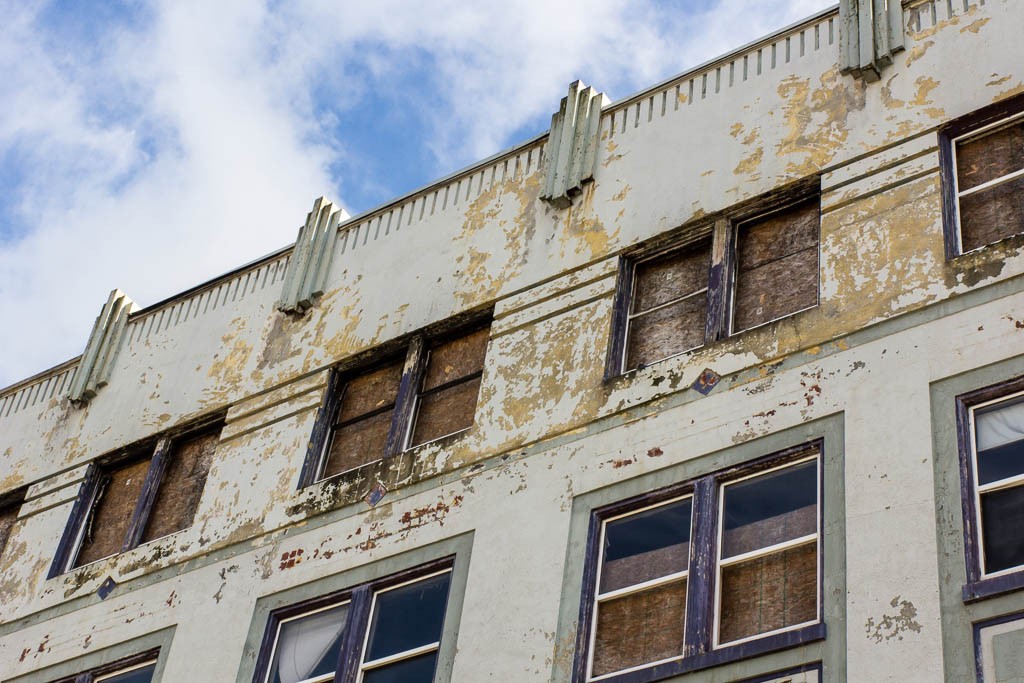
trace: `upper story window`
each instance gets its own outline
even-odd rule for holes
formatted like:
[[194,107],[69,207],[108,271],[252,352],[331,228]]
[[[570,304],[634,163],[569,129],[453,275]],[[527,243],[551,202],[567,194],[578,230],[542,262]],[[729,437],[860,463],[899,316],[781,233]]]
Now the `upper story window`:
[[643,253],[622,259],[611,349],[606,375],[611,377],[815,306],[818,302],[820,201],[816,191],[809,198],[807,189],[786,194],[788,201],[756,200],[752,207],[735,209],[711,224],[690,231],[686,239],[652,253]]
[[4,500],[0,500],[0,561],[4,557],[4,552],[14,528],[24,496],[24,491],[20,491],[10,495],[4,496]]
[[414,572],[413,577],[387,577],[342,592],[278,610],[271,614],[253,683],[322,683],[330,681],[357,681],[361,683],[432,683],[436,669],[451,578],[450,562],[442,569]]
[[163,437],[152,443],[130,448],[117,460],[91,465],[59,547],[50,576],[129,550],[139,545],[187,528],[192,524],[219,439],[220,428],[219,424],[173,437]]
[[311,443],[306,466],[300,486],[350,471],[413,447],[467,430],[473,425],[490,326],[433,339],[421,334],[412,337],[401,354],[368,366],[338,373],[333,377]]
[[998,584],[1005,588],[1024,587],[1024,378],[1019,378],[1006,384],[973,392],[958,399],[962,439],[961,468],[969,497],[964,503],[968,582]]
[[585,587],[581,628],[587,635],[585,657],[578,660],[576,681],[653,681],[739,658],[791,646],[824,636],[821,621],[820,445],[812,444],[780,453],[750,465],[721,472],[596,511],[591,528],[590,585]]
[[1016,96],[951,122],[940,133],[940,157],[943,180],[944,216],[947,256],[952,257],[1024,232],[1024,96]]

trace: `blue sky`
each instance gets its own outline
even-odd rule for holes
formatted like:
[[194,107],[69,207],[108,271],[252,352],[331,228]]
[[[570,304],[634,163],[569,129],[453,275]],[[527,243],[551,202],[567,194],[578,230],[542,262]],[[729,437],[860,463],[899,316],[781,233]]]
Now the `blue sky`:
[[0,215],[0,383],[2,387],[77,355],[109,290],[119,286],[143,307],[287,244],[317,196],[326,195],[356,215],[449,173],[544,131],[570,82],[579,78],[617,100],[835,3],[830,0],[511,0],[501,3],[316,0],[37,2],[0,0]]

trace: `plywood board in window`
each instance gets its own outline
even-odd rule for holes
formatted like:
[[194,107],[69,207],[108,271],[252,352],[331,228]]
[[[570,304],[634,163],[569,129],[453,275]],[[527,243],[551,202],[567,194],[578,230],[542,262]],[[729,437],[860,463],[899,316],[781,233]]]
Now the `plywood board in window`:
[[177,441],[173,444],[141,542],[159,538],[191,526],[200,500],[219,439],[219,431]]

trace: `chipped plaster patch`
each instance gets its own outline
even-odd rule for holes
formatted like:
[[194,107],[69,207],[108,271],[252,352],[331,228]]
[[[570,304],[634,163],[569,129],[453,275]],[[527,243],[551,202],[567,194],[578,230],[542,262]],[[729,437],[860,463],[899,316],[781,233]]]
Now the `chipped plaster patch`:
[[876,643],[886,642],[895,639],[902,642],[904,635],[911,632],[920,633],[922,629],[921,623],[916,622],[917,610],[911,601],[904,600],[898,595],[889,602],[890,606],[898,610],[892,614],[884,614],[877,620],[870,616],[865,624],[866,637]]

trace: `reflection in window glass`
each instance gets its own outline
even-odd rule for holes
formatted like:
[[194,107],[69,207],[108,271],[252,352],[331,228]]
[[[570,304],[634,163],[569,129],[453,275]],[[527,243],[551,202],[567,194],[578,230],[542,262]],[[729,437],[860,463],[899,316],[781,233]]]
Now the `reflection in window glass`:
[[994,573],[1024,565],[1024,470],[1024,397],[1017,396],[974,411],[975,463],[984,573]]
[[157,663],[153,662],[130,670],[130,671],[115,673],[108,676],[100,676],[95,678],[96,683],[152,683]]
[[781,468],[722,487],[722,524],[718,587],[719,599],[718,643],[727,643],[817,620],[818,611],[817,533],[818,529],[818,465],[816,459]]
[[693,500],[690,496],[609,520],[604,525],[601,572],[594,624],[594,641],[591,676],[599,676],[682,655]]

